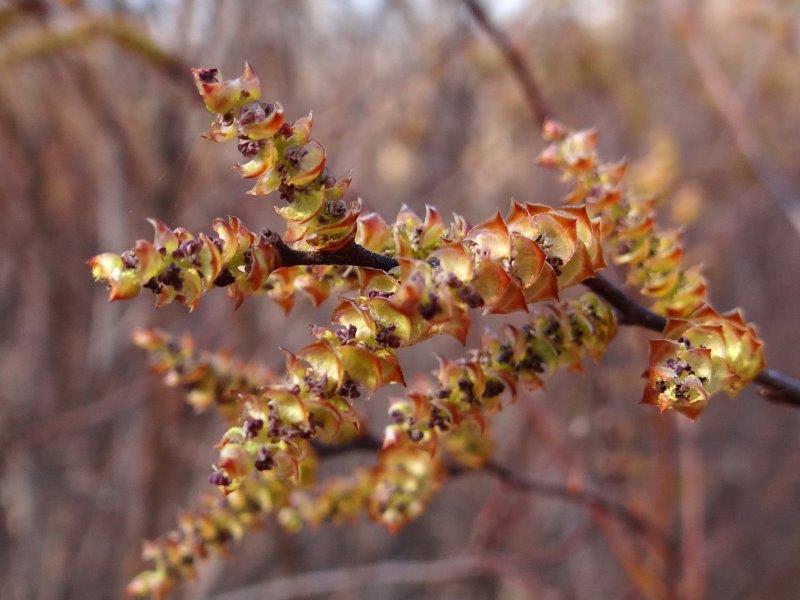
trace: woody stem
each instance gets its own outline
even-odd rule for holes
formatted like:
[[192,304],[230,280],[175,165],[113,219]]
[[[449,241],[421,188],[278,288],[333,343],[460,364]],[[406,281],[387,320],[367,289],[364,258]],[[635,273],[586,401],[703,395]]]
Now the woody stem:
[[[383,271],[389,271],[398,266],[398,261],[393,257],[372,252],[360,245],[353,243],[339,250],[327,252],[321,251],[301,251],[290,248],[277,234],[269,234],[270,242],[274,244],[279,254],[279,264],[284,267],[306,265],[337,265],[376,269]],[[625,292],[602,276],[596,276],[584,281],[583,284],[615,308],[618,313],[620,323],[624,325],[637,326],[661,333],[666,325],[666,318],[651,311],[628,296]],[[762,388],[762,395],[769,400],[794,406],[800,407],[800,381],[774,369],[765,369],[754,379]]]

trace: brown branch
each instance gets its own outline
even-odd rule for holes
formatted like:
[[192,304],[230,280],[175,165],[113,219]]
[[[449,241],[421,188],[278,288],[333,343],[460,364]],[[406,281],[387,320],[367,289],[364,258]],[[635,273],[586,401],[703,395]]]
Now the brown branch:
[[[633,531],[658,542],[672,556],[676,550],[675,543],[668,534],[642,516],[638,514],[624,504],[607,498],[600,491],[540,479],[533,476],[522,474],[490,460],[481,468],[471,469],[456,465],[447,465],[448,476],[455,477],[482,472],[492,475],[508,486],[519,491],[555,498],[586,507],[614,518]],[[329,457],[359,450],[378,451],[382,446],[381,440],[368,434],[341,445],[327,446],[317,443],[313,444],[318,456]]]
[[661,0],[662,9],[681,39],[703,87],[717,113],[730,131],[738,150],[777,208],[783,212],[796,233],[800,235],[800,196],[773,161],[769,160],[766,150],[750,118],[748,109],[736,92],[722,65],[707,43],[707,37],[700,29],[696,6],[691,3],[677,3],[670,0]]
[[[462,0],[470,10],[478,25],[484,29],[507,59],[512,71],[523,90],[536,122],[541,126],[552,114],[547,107],[535,78],[519,52],[510,42],[507,37],[490,19],[478,0]],[[584,281],[584,285],[609,302],[619,312],[621,324],[639,326],[655,331],[662,332],[667,320],[633,300],[617,287],[600,276]],[[800,381],[773,369],[766,369],[756,377],[756,382],[762,386],[761,394],[768,400],[800,407]],[[733,113],[722,109],[717,103],[721,113],[734,132],[741,131],[742,122],[747,128],[747,121],[742,118],[729,118]],[[800,221],[797,208],[781,204],[782,208],[790,215],[790,220],[797,228]],[[750,158],[758,159],[753,163],[755,172],[762,174],[763,169],[756,168],[763,163],[758,152],[747,152],[742,148],[743,153]],[[715,101],[736,97],[731,93],[715,93],[709,90]],[[774,177],[761,178],[767,182],[776,181]],[[740,135],[735,135],[742,149]],[[744,144],[744,148],[751,148],[752,144]],[[709,77],[704,77],[704,83],[708,83]],[[736,111],[734,116],[739,115],[743,111]],[[786,186],[781,186],[782,193]],[[719,77],[710,78],[716,81]],[[756,137],[751,135],[748,140]]]
[[104,38],[153,67],[192,98],[196,97],[195,85],[184,76],[190,68],[181,58],[160,47],[145,31],[125,19],[114,16],[89,16],[83,18],[71,29],[63,31],[45,27],[6,46],[0,54],[0,67],[9,67],[17,64],[48,57],[67,49],[84,47],[95,40]]
[[[333,252],[316,252],[298,251],[289,247],[276,234],[270,233],[270,241],[278,247],[281,266],[318,265],[343,265],[388,271],[398,266],[397,260],[392,257],[375,253],[357,244],[352,244],[344,249]],[[583,281],[583,284],[614,307],[618,313],[620,324],[640,327],[661,333],[666,325],[666,318],[651,311],[628,296],[619,288],[600,275]],[[800,381],[774,369],[766,369],[756,377],[755,381],[762,386],[762,397],[775,402],[800,407]]]
[[519,491],[532,493],[581,505],[608,515],[618,520],[633,531],[659,541],[670,551],[674,551],[675,546],[669,535],[624,504],[605,497],[597,490],[544,480],[517,472],[493,461],[488,461],[481,469],[473,470],[450,467],[447,472],[451,475],[460,475],[472,472],[486,472],[496,477],[506,485]]
[[493,553],[429,560],[392,560],[376,563],[342,567],[309,572],[280,578],[216,595],[213,600],[249,600],[257,598],[261,600],[285,600],[314,597],[322,595],[349,597],[352,593],[365,588],[390,585],[428,584],[445,583],[461,579],[476,577],[524,576],[528,568],[520,564],[510,555]]
[[508,37],[503,30],[496,26],[478,0],[462,0],[477,24],[489,37],[503,56],[521,88],[527,104],[534,120],[541,129],[550,114],[549,110],[535,79],[532,74],[532,70],[519,50]]
[[350,266],[375,269],[383,271],[389,271],[399,266],[398,261],[392,257],[371,252],[362,246],[354,243],[340,250],[329,252],[301,251],[292,249],[275,233],[265,229],[264,234],[269,242],[275,246],[279,253],[279,265],[285,267],[308,265],[333,265]]

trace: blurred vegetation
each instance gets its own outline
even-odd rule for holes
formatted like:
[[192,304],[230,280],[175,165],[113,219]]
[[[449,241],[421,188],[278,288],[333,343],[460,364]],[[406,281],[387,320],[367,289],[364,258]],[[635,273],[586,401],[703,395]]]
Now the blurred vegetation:
[[[85,260],[100,250],[126,247],[131,239],[150,236],[145,216],[196,230],[229,211],[258,227],[278,223],[269,202],[249,198],[226,153],[198,138],[208,121],[191,85],[188,66],[218,64],[231,74],[248,58],[261,75],[267,96],[279,98],[295,118],[314,108],[316,137],[326,144],[334,172],[354,171],[353,193],[388,216],[404,202],[419,210],[428,202],[478,221],[514,196],[525,201],[554,203],[565,191],[551,174],[532,165],[541,144],[522,94],[499,54],[456,0],[331,0],[195,1],[98,0],[91,2],[7,2],[0,7],[0,207],[0,457],[0,586],[3,598],[117,598],[129,577],[140,568],[139,543],[172,527],[180,508],[202,491],[222,426],[212,415],[194,416],[177,391],[163,388],[128,337],[141,324],[192,332],[199,347],[226,348],[276,366],[283,360],[276,348],[301,346],[319,314],[305,301],[287,319],[273,303],[251,301],[234,313],[225,298],[210,297],[192,316],[174,305],[154,313],[146,301],[109,305],[86,275]],[[686,226],[687,261],[705,263],[714,303],[723,310],[739,304],[761,328],[770,365],[797,375],[797,324],[800,320],[800,239],[783,210],[800,196],[800,5],[791,0],[705,0],[687,19],[670,0],[510,0],[494,3],[492,15],[528,59],[550,104],[568,125],[599,127],[603,155],[631,157],[637,187],[663,196],[662,219]],[[555,480],[589,481],[680,534],[687,550],[678,574],[682,598],[793,598],[800,569],[800,475],[796,467],[800,414],[755,399],[750,388],[734,401],[714,401],[701,422],[689,427],[638,406],[647,336],[625,330],[600,367],[589,367],[584,378],[563,376],[497,419],[498,458],[502,463]],[[234,550],[235,561],[212,560],[183,598],[213,597],[249,584],[389,559],[430,560],[471,553],[510,553],[514,563],[457,581],[398,583],[339,596],[373,598],[620,598],[655,594],[636,564],[635,548],[615,526],[578,507],[508,490],[488,478],[473,476],[451,482],[425,516],[393,537],[373,524],[322,528],[290,539],[270,524]],[[431,352],[457,356],[457,343],[441,339],[403,358],[410,371],[429,368]],[[708,71],[698,67],[698,45],[724,75],[726,97],[709,93]],[[368,409],[376,432],[385,424],[382,396]],[[336,459],[351,468],[358,456]],[[734,97],[733,113],[719,102]]]

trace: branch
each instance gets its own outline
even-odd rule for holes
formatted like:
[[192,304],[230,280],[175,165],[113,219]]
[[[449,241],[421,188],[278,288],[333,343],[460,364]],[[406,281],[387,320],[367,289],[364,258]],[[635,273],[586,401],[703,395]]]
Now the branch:
[[[607,498],[597,490],[544,480],[517,472],[490,460],[479,469],[472,469],[457,465],[447,465],[447,475],[454,477],[483,472],[493,476],[508,486],[519,491],[555,498],[583,506],[592,510],[598,511],[616,519],[633,531],[657,541],[669,555],[673,555],[676,548],[675,543],[668,534],[642,516],[638,514],[624,504]],[[318,443],[314,444],[315,450],[321,457],[329,457],[359,450],[378,451],[382,446],[381,440],[367,434],[346,444],[335,446],[325,446]]]
[[[530,68],[526,64],[521,54],[511,43],[505,33],[492,22],[478,0],[462,0],[469,9],[479,26],[486,32],[506,58],[512,71],[523,90],[536,122],[540,127],[551,114],[547,106]],[[620,289],[602,277],[597,277],[584,281],[584,285],[606,300],[619,312],[621,324],[638,326],[658,332],[663,331],[666,321],[663,317],[649,310],[629,297]],[[800,407],[800,381],[773,369],[766,369],[754,379],[762,387],[761,394],[768,400]],[[735,133],[739,130],[735,125],[748,122],[744,118],[729,119],[730,111],[719,110]],[[790,215],[790,220],[796,228],[800,222],[795,209],[782,203],[781,207]],[[719,94],[711,93],[715,101],[736,96],[731,93]],[[749,153],[742,151],[749,158],[759,158],[759,153]],[[762,174],[763,170],[753,167],[757,173]],[[741,136],[735,135],[739,144]],[[765,180],[774,182],[774,177]],[[744,148],[751,147],[745,143]],[[704,84],[709,80],[706,76]]]
[[483,7],[478,0],[462,0],[473,17],[477,25],[488,35],[502,55],[512,71],[522,90],[524,96],[534,120],[537,124],[541,128],[551,113],[548,108],[530,68],[519,50],[502,30],[493,23]]
[[[374,253],[357,244],[353,244],[341,250],[330,252],[310,252],[293,250],[274,233],[270,233],[270,242],[274,243],[279,252],[281,266],[318,265],[342,265],[375,269],[388,271],[398,266],[397,260],[392,257]],[[628,296],[622,290],[600,275],[582,282],[585,286],[604,299],[618,311],[620,324],[640,327],[661,333],[666,325],[666,318],[651,311]],[[800,407],[800,381],[774,369],[766,369],[754,379],[762,387],[761,394],[768,400],[793,406]]]
[[369,268],[384,271],[389,271],[400,265],[395,258],[371,252],[362,246],[354,243],[340,250],[323,252],[307,251],[301,251],[290,248],[275,232],[265,230],[264,234],[268,242],[274,245],[279,254],[279,264],[284,267],[308,265],[336,265]]
[[[597,510],[615,518],[635,532],[661,540],[667,548],[672,544],[667,534],[622,503],[606,498],[598,491],[586,488],[542,480],[531,476],[519,473],[507,467],[500,465],[493,461],[488,461],[481,469],[496,477],[508,486],[519,491],[528,492],[582,505],[593,510]],[[454,472],[451,467],[450,474],[462,474],[470,471],[464,470],[458,470]]]
[[181,58],[160,47],[147,33],[125,19],[114,16],[88,16],[77,22],[72,29],[63,31],[46,28],[24,37],[12,44],[7,44],[0,56],[0,67],[7,67],[15,64],[47,57],[69,48],[79,48],[87,45],[97,38],[106,38],[122,49],[136,56],[162,73],[172,82],[187,94],[196,97],[195,86],[190,82],[186,82],[185,74],[189,69]]
[[377,586],[445,583],[466,578],[486,576],[521,576],[526,569],[510,556],[495,553],[472,555],[434,560],[393,560],[371,564],[342,567],[308,572],[242,588],[215,596],[213,600],[249,600],[257,598],[261,600],[285,600],[323,595],[348,597],[358,590]]
[[706,42],[707,38],[699,28],[696,6],[661,0],[662,9],[682,40],[703,87],[717,112],[730,131],[737,148],[778,209],[784,213],[796,234],[800,234],[800,197],[778,167],[768,159],[766,150],[750,118],[751,113],[737,94],[720,62]]

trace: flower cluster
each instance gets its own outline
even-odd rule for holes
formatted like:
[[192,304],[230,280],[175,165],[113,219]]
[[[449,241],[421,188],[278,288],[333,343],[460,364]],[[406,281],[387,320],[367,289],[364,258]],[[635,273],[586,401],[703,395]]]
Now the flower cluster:
[[263,196],[277,190],[285,206],[275,208],[278,214],[287,221],[286,242],[321,251],[333,251],[349,245],[355,236],[356,221],[361,209],[359,201],[347,203],[342,199],[350,183],[350,176],[336,178],[327,172],[325,150],[318,141],[311,139],[312,114],[290,123],[286,120],[283,107],[278,102],[268,103],[261,102],[261,83],[252,68],[246,64],[242,76],[233,80],[222,80],[217,68],[193,69],[196,86],[208,110],[216,115],[208,138],[218,142],[237,139],[238,149],[246,161],[236,166],[242,177],[256,181],[249,193]]
[[639,287],[641,293],[654,299],[653,309],[670,317],[665,331],[666,339],[652,342],[643,402],[657,405],[663,410],[672,408],[694,419],[706,405],[711,394],[721,391],[734,396],[764,368],[763,346],[753,325],[746,323],[739,310],[721,315],[708,306],[706,282],[698,266],[686,268],[682,265],[683,253],[679,231],[661,231],[655,227],[654,200],[639,198],[624,188],[625,163],[607,164],[600,162],[596,152],[597,136],[595,130],[571,131],[554,122],[547,122],[543,136],[551,142],[538,158],[539,164],[558,169],[572,185],[567,202],[583,202],[591,217],[598,219],[613,260],[628,267],[628,282]]
[[[142,554],[143,558],[150,563],[150,567],[131,580],[126,591],[129,596],[138,597],[164,598],[180,580],[194,577],[197,563],[210,555],[224,551],[232,541],[240,539],[247,529],[259,526],[265,517],[287,505],[295,484],[272,473],[264,473],[249,477],[240,488],[223,498],[207,495],[198,507],[182,514],[179,519],[179,528],[155,541],[145,543]],[[302,480],[313,480],[315,469],[315,459],[310,457],[303,463]]]
[[654,310],[670,316],[685,317],[707,302],[707,285],[698,267],[684,268],[682,264],[683,253],[680,230],[657,230],[654,209],[655,199],[639,197],[624,188],[626,163],[602,163],[597,154],[597,134],[595,130],[570,131],[553,121],[545,124],[543,136],[552,143],[539,155],[538,162],[542,166],[558,169],[573,188],[565,199],[568,204],[584,203],[591,217],[599,220],[605,242],[615,263],[627,266],[629,283],[639,288],[643,295],[654,298]]
[[445,445],[464,457],[461,463],[479,462],[472,433],[476,424],[479,430],[485,426],[485,417],[501,408],[500,397],[505,391],[513,400],[520,385],[532,390],[542,386],[541,376],[563,367],[579,370],[582,356],[586,354],[596,359],[601,356],[616,333],[616,321],[613,310],[592,294],[586,294],[579,299],[558,304],[545,303],[535,306],[527,323],[520,328],[507,325],[501,337],[489,331],[484,335],[480,347],[461,359],[455,360],[440,359],[439,367],[432,380],[417,385],[402,399],[395,401],[390,408],[390,416],[393,422],[386,430],[387,444],[403,439],[434,444],[441,436],[450,439]]
[[[500,409],[500,396],[506,389],[513,400],[520,383],[534,389],[542,385],[540,377],[561,367],[578,369],[584,353],[598,359],[616,332],[616,321],[612,310],[590,293],[578,300],[537,306],[528,323],[520,329],[507,327],[502,337],[487,332],[479,349],[470,352],[467,359],[442,362],[433,382],[410,391],[407,399],[395,401],[390,408],[391,423],[386,429],[383,449],[378,454],[378,463],[368,469],[361,468],[346,476],[334,477],[315,486],[317,454],[309,444],[293,470],[279,469],[275,458],[269,467],[242,473],[237,485],[219,501],[207,500],[200,508],[184,513],[178,529],[145,546],[144,557],[152,566],[133,580],[128,589],[130,595],[161,597],[180,579],[193,576],[197,561],[239,539],[247,528],[260,524],[267,515],[274,514],[281,525],[290,531],[327,522],[344,523],[365,514],[394,532],[420,515],[445,478],[444,456],[470,468],[479,468],[489,455],[488,424],[485,417]],[[138,338],[159,356],[158,364],[173,370],[179,365],[214,363],[209,353],[193,361],[158,333],[139,334]],[[264,427],[250,420],[243,435],[252,439]],[[341,444],[351,433],[340,430],[322,439]],[[219,369],[220,379],[227,369]]]
[[[582,209],[570,212],[514,203],[507,223],[499,215],[472,229],[457,231],[459,219],[450,228],[450,238],[443,237],[444,227],[437,213],[430,208],[424,222],[406,208],[393,228],[370,216],[359,235],[367,246],[379,247],[385,252],[423,253],[426,259],[399,257],[399,267],[390,274],[377,271],[363,274],[363,295],[344,299],[332,312],[332,328],[315,328],[315,341],[295,355],[288,353],[285,382],[268,386],[247,401],[242,426],[231,429],[222,440],[222,455],[213,479],[225,489],[234,489],[239,479],[251,469],[283,462],[288,467],[302,457],[320,428],[328,434],[343,422],[356,423],[352,400],[385,384],[404,382],[395,353],[398,348],[414,345],[435,334],[449,334],[464,343],[469,327],[468,309],[482,307],[486,313],[502,314],[526,309],[529,302],[555,296],[560,288],[580,282],[603,264],[595,228]],[[403,246],[411,222],[414,242]],[[438,232],[438,240],[428,232]]]
[[[175,301],[193,309],[205,292],[223,287],[239,305],[247,295],[268,295],[288,311],[301,290],[317,305],[335,293],[346,292],[332,313],[330,326],[312,328],[313,341],[295,353],[285,351],[285,369],[280,378],[262,368],[233,360],[227,353],[196,352],[189,337],[177,342],[159,330],[139,331],[134,340],[153,355],[155,369],[166,374],[167,384],[185,386],[189,402],[200,411],[213,404],[230,426],[219,443],[219,458],[209,479],[224,495],[184,514],[178,529],[144,548],[151,566],[129,585],[131,595],[162,597],[180,578],[193,575],[196,560],[221,550],[269,513],[290,531],[327,521],[340,522],[365,513],[394,532],[419,515],[439,488],[452,462],[474,469],[486,462],[492,445],[487,417],[515,399],[519,388],[540,388],[543,376],[563,367],[580,370],[583,356],[599,358],[615,335],[617,324],[613,310],[593,294],[556,304],[562,290],[585,281],[605,267],[604,243],[616,263],[627,265],[630,280],[669,318],[663,339],[652,343],[644,401],[696,417],[714,391],[737,392],[763,368],[762,344],[739,312],[718,314],[706,305],[706,284],[698,269],[683,267],[679,232],[656,229],[653,200],[639,198],[624,189],[625,164],[601,164],[596,153],[597,135],[592,131],[572,132],[551,121],[544,129],[550,144],[539,158],[540,164],[559,169],[573,186],[565,205],[559,208],[513,201],[505,219],[499,213],[473,228],[457,214],[449,224],[430,206],[422,218],[405,205],[391,224],[376,214],[361,215],[361,203],[343,201],[351,179],[328,174],[324,147],[311,138],[312,115],[287,123],[281,104],[261,102],[261,84],[248,64],[240,78],[223,81],[217,69],[194,69],[195,82],[207,109],[216,115],[207,137],[218,142],[235,139],[245,161],[237,167],[243,177],[256,180],[250,194],[262,195],[277,191],[284,204],[275,210],[287,223],[282,238],[267,231],[255,234],[234,217],[214,221],[214,235],[195,234],[154,221],[155,241],[140,241],[123,254],[102,253],[89,261],[94,278],[109,285],[111,300],[134,298],[146,287],[156,294],[158,307]],[[316,484],[316,465],[321,452],[352,443],[365,429],[357,404],[381,386],[406,383],[396,352],[443,333],[466,343],[472,308],[487,314],[531,313],[523,327],[506,326],[500,335],[487,331],[478,347],[457,360],[441,359],[432,378],[416,382],[402,398],[392,401],[376,465]]]
[[671,408],[695,419],[708,402],[709,395],[721,390],[733,397],[764,368],[763,351],[763,342],[759,339],[753,326],[745,322],[741,312],[737,310],[721,315],[705,304],[687,319],[669,319],[665,331],[666,339],[652,341],[647,379],[643,402],[657,406],[662,410]]
[[188,334],[178,339],[159,329],[144,329],[133,332],[133,343],[150,353],[153,371],[165,374],[164,381],[169,386],[180,386],[187,391],[187,402],[198,412],[204,411],[213,404],[226,421],[237,419],[241,409],[240,393],[254,393],[261,387],[274,380],[273,372],[262,365],[235,360],[230,352],[197,351],[193,339]]
[[104,253],[96,256],[88,261],[94,278],[108,284],[110,301],[131,299],[147,288],[155,294],[157,308],[177,301],[193,310],[203,295],[213,289],[224,286],[238,307],[248,295],[267,295],[288,311],[292,308],[297,292],[302,292],[318,305],[334,293],[349,290],[356,286],[358,279],[354,269],[325,265],[281,267],[276,236],[265,229],[260,234],[250,231],[236,216],[213,221],[214,235],[193,234],[182,228],[171,229],[159,220],[150,219],[155,231],[154,241],[137,240],[133,248],[120,254]]
[[278,252],[271,237],[265,232],[258,234],[252,232],[236,217],[214,220],[213,228],[217,235],[213,237],[202,233],[196,236],[182,228],[171,229],[160,221],[150,219],[155,231],[154,242],[138,240],[132,249],[119,254],[106,253],[95,256],[88,263],[95,279],[105,282],[110,288],[110,301],[134,298],[146,287],[156,295],[156,306],[162,306],[175,301],[194,309],[202,296],[214,287],[227,287],[229,293],[239,304],[246,295],[264,293],[267,279],[278,265]]

